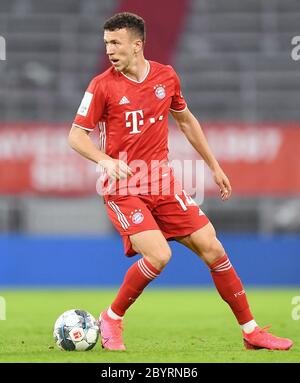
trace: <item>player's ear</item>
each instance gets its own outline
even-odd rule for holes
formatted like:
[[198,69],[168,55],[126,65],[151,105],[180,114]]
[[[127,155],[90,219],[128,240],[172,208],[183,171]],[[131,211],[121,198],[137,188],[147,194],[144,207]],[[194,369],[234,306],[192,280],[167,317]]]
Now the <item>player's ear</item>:
[[136,39],[135,42],[134,52],[137,54],[138,53],[142,50],[143,50],[143,43],[141,39]]

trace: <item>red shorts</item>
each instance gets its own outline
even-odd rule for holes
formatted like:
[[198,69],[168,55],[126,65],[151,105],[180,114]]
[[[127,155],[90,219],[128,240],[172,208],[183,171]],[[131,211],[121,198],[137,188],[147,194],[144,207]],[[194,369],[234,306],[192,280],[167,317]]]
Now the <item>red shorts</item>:
[[138,254],[133,250],[129,236],[141,232],[148,230],[160,230],[166,239],[170,240],[175,237],[184,236],[191,234],[207,224],[209,220],[199,207],[184,190],[180,194],[166,195],[145,195],[105,196],[106,208],[111,221],[122,237],[126,256],[131,256]]

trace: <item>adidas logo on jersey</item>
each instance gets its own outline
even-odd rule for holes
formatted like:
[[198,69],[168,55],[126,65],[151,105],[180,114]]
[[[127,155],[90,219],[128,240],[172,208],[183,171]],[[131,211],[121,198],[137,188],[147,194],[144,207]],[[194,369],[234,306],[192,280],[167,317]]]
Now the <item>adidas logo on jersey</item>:
[[123,96],[119,103],[119,105],[127,104],[131,102],[125,97],[127,96]]

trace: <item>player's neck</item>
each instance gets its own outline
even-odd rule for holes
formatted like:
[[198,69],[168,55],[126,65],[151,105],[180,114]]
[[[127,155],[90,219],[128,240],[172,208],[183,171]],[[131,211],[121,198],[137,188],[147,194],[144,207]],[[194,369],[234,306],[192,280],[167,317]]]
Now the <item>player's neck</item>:
[[149,71],[149,63],[144,57],[140,57],[142,58],[139,58],[134,62],[132,64],[127,70],[122,72],[123,74],[131,79],[136,81],[139,82],[143,81]]

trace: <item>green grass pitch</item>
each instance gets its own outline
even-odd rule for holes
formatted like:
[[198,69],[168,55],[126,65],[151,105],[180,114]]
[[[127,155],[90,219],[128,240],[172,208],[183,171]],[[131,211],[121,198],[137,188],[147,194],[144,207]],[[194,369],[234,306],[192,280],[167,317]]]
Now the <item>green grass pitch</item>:
[[290,351],[270,351],[266,350],[252,351],[243,348],[239,327],[227,304],[223,302],[214,289],[166,289],[148,288],[129,310],[124,321],[124,338],[127,348],[126,352],[114,352],[102,350],[99,342],[90,352],[68,352],[59,350],[55,344],[52,335],[54,322],[61,313],[69,309],[78,308],[86,310],[97,317],[100,311],[110,304],[117,290],[91,290],[87,289],[77,290],[1,290],[0,294],[6,300],[6,320],[0,320],[0,362],[83,362],[114,363],[145,362],[149,363],[166,362],[300,362],[300,320],[292,320],[292,297],[300,295],[300,289],[247,289],[248,298],[257,322],[262,326],[272,324],[271,331],[275,334],[293,339],[294,345]]

